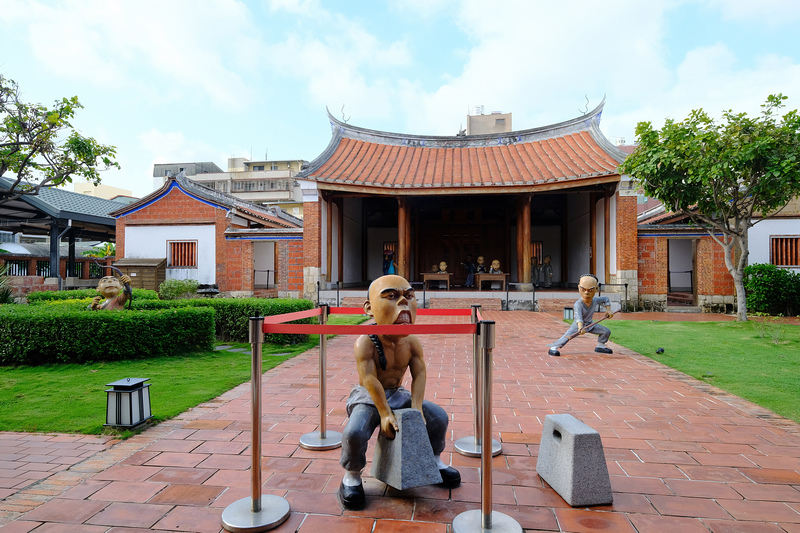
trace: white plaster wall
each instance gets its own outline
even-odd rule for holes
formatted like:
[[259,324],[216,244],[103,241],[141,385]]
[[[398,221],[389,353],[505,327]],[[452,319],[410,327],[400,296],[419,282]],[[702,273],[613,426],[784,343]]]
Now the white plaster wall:
[[[256,285],[263,285],[268,282],[270,287],[276,286],[275,273],[275,243],[264,241],[253,241],[254,265],[254,270],[259,271],[255,273],[255,281]],[[272,271],[267,274],[266,270]]]
[[132,258],[167,258],[167,241],[197,240],[198,265],[197,269],[166,269],[166,279],[195,279],[201,284],[211,284],[216,283],[215,274],[216,268],[215,230],[214,225],[188,225],[184,226],[130,226],[125,229],[125,257]]
[[590,265],[590,227],[589,198],[588,194],[578,194],[576,195],[568,195],[568,224],[566,230],[568,234],[568,256],[569,260],[568,273],[568,279],[563,281],[577,283],[579,276],[589,271]]
[[344,244],[343,251],[345,259],[344,264],[344,282],[357,282],[361,281],[362,274],[361,270],[362,258],[361,238],[362,232],[362,203],[361,199],[349,198],[345,198],[343,203],[344,221]]
[[[765,263],[770,264],[770,236],[800,236],[800,219],[766,219],[757,223],[749,230],[748,235],[749,255],[748,260],[748,264]],[[800,268],[792,268],[796,272],[800,272]]]
[[593,252],[595,256],[596,274],[597,277],[602,283],[605,279],[605,220],[604,207],[605,203],[602,198],[597,201],[595,208],[596,248]]
[[670,277],[668,283],[674,291],[687,291],[691,288],[692,282],[692,273],[682,273],[693,269],[693,239],[668,239],[668,252]]

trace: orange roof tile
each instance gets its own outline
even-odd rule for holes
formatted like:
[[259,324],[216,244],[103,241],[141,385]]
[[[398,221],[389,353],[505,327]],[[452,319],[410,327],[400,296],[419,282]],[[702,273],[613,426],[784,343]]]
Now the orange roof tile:
[[322,154],[304,168],[296,177],[316,181],[322,187],[368,190],[372,192],[401,189],[405,192],[426,191],[458,192],[466,189],[480,187],[480,192],[489,193],[499,187],[533,191],[538,188],[573,187],[595,182],[618,180],[617,166],[627,155],[607,140],[598,128],[604,102],[594,110],[572,120],[544,127],[501,134],[445,137],[390,133],[356,127],[337,120],[329,113],[333,133],[330,144]]

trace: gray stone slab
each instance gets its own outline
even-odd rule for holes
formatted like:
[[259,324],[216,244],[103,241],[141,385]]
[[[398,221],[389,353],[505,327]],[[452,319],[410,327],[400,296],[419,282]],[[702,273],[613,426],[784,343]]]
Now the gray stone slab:
[[437,466],[422,415],[418,409],[394,409],[394,414],[400,428],[396,435],[395,439],[389,439],[379,432],[373,460],[371,475],[398,490],[403,490],[419,486],[440,483],[442,479]]
[[545,416],[536,469],[539,474],[570,506],[577,507],[612,504],[613,499],[610,481],[600,436],[598,432],[569,414],[555,414]]
[[233,347],[230,345],[219,345],[214,347],[214,350],[218,351],[227,350]]

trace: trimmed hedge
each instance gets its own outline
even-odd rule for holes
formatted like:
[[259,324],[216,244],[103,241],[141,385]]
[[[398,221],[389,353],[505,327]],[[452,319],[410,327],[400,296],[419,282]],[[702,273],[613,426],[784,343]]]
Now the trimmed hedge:
[[[160,309],[189,306],[194,307],[212,307],[215,311],[215,333],[219,341],[249,342],[249,318],[256,316],[270,316],[306,310],[314,308],[314,303],[309,300],[285,298],[200,298],[168,301],[160,300],[134,300],[133,309]],[[308,335],[302,334],[269,334],[265,336],[265,341],[277,344],[296,344],[307,340]],[[303,319],[292,323],[314,323],[314,319]]]
[[743,281],[747,299],[747,307],[749,312],[757,312],[775,315],[782,314],[790,317],[800,311],[800,275],[788,269],[780,268],[770,264],[753,264],[745,268]]
[[[89,289],[82,289],[66,291],[48,291],[32,292],[27,295],[28,304],[37,304],[57,300],[70,300],[77,299],[92,298],[99,295],[98,291],[94,288]],[[159,297],[157,292],[152,290],[133,288],[132,291],[134,301],[139,300],[157,300]]]
[[79,363],[104,360],[141,359],[182,354],[197,350],[211,350],[214,342],[214,310],[209,308],[178,308],[158,310],[91,311],[60,306],[16,306],[0,306],[0,364],[13,365],[25,364],[30,365],[53,363]]

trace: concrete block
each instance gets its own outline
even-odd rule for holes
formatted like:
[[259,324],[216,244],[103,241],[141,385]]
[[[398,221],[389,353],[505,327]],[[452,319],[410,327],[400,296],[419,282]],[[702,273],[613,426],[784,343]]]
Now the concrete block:
[[613,500],[609,476],[599,433],[571,415],[567,414],[546,415],[544,422],[536,469],[539,474],[569,505],[576,507],[611,504]]
[[374,454],[371,475],[396,489],[401,490],[426,485],[440,483],[442,479],[437,466],[424,422],[421,413],[416,409],[407,409],[393,410],[399,426],[399,430],[394,439],[387,439],[380,431]]

